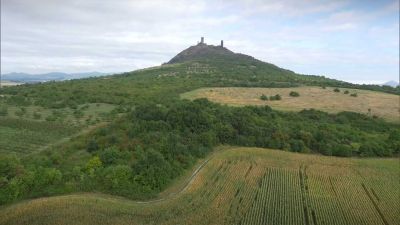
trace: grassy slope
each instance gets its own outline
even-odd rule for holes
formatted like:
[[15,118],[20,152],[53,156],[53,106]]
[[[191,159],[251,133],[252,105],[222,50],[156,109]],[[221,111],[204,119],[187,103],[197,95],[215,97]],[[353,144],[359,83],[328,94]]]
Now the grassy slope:
[[[396,95],[372,91],[353,89],[341,88],[341,92],[333,92],[333,88],[327,88],[304,86],[306,87],[280,88],[237,88],[233,87],[225,88],[203,88],[182,94],[181,97],[186,99],[207,98],[211,101],[237,106],[250,105],[268,105],[276,109],[282,110],[297,111],[312,108],[332,113],[344,111],[352,111],[364,114],[368,114],[368,109],[371,109],[371,115],[375,115],[386,119],[390,121],[394,121],[399,122],[399,103],[400,97]],[[280,94],[283,100],[277,101],[263,101],[259,99],[262,94],[269,96]],[[299,93],[300,97],[290,97],[289,94],[292,90]],[[357,93],[359,97],[350,97],[351,93]],[[349,94],[344,94],[345,89],[349,91]]]
[[79,194],[26,201],[6,207],[0,211],[0,224],[260,224],[268,222],[275,224],[399,224],[400,206],[396,198],[399,194],[398,159],[347,159],[290,153],[256,148],[230,148],[216,153],[190,184],[189,188],[177,197],[155,203],[143,204],[117,197],[93,194]]
[[[0,89],[0,109],[4,107],[8,108],[8,116],[0,116],[4,120],[29,120],[42,121],[52,116],[56,123],[61,123],[67,125],[74,125],[81,129],[88,125],[93,125],[106,119],[109,112],[117,106],[127,109],[140,102],[154,102],[163,104],[179,99],[179,94],[199,88],[214,85],[276,85],[293,86],[292,82],[330,82],[331,80],[320,77],[301,76],[289,71],[245,57],[234,55],[232,61],[228,58],[218,58],[213,61],[187,62],[150,68],[120,75],[58,82],[50,82],[32,85],[24,85],[4,88]],[[10,129],[5,127],[0,120],[0,127],[3,138],[0,144],[0,148],[8,152],[12,151],[21,153],[32,152],[39,148],[58,141],[68,136],[68,134],[54,138],[43,140],[39,137],[47,135],[48,130],[39,130],[36,136],[22,129]],[[23,108],[27,112],[20,117],[15,114]],[[75,111],[82,112],[81,117],[76,117]],[[34,113],[40,114],[40,119],[34,119]],[[15,137],[25,137],[26,135],[30,137],[19,139],[18,144]],[[250,75],[257,75],[258,79],[253,79]]]
[[11,153],[24,154],[30,153],[46,145],[56,141],[74,134],[77,129],[73,127],[64,124],[53,122],[41,121],[33,121],[21,119],[5,118],[0,118],[0,154],[7,154]]
[[[31,153],[43,148],[50,144],[54,144],[80,132],[84,132],[93,129],[93,125],[98,124],[98,123],[107,119],[108,115],[115,107],[115,106],[109,104],[99,103],[97,104],[87,104],[79,106],[82,113],[79,118],[75,117],[72,109],[68,108],[53,110],[47,108],[35,106],[30,106],[24,107],[26,111],[25,115],[17,116],[16,112],[20,111],[20,107],[12,106],[8,106],[8,116],[0,116],[0,136],[2,137],[0,140],[0,153],[13,153],[22,154]],[[59,115],[55,121],[46,121],[46,117],[52,116],[55,110]],[[40,114],[40,118],[34,118],[34,113]]]

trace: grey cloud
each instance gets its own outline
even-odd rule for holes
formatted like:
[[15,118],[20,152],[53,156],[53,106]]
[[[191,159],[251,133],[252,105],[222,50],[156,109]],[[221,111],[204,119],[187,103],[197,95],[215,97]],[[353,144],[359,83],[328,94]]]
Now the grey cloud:
[[[367,21],[362,13],[356,12],[344,14],[350,1],[286,0],[219,0],[211,1],[201,0],[197,1],[179,0],[121,0],[115,1],[97,0],[1,0],[1,64],[2,72],[22,72],[39,73],[55,71],[72,72],[94,71],[111,72],[127,71],[160,64],[167,61],[177,53],[190,45],[194,45],[200,36],[206,36],[206,43],[217,43],[224,38],[228,47],[235,51],[252,55],[259,58],[299,72],[320,74],[333,71],[325,68],[338,63],[352,62],[361,63],[367,62],[374,63],[393,62],[396,57],[390,54],[376,53],[380,58],[373,60],[367,58],[372,54],[364,51],[370,47],[356,43],[356,50],[352,41],[341,40],[341,43],[335,42],[335,36],[338,40],[350,30],[354,31],[362,24],[366,25],[377,16]],[[397,47],[398,35],[393,36],[396,30],[377,27],[367,31],[367,36],[374,45],[382,45],[381,49]],[[285,22],[316,14],[324,14],[324,17],[299,25],[289,25]],[[394,13],[390,4],[383,7],[377,15],[385,12]],[[376,43],[378,39],[383,39],[383,43]],[[337,45],[332,49],[332,43]]]

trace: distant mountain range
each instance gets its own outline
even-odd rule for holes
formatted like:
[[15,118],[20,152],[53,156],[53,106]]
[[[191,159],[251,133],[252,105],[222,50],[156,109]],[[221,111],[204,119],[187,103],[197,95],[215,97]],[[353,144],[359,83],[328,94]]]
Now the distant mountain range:
[[389,81],[383,84],[383,85],[388,86],[395,87],[399,86],[399,82],[397,82],[392,80],[390,81]]
[[34,83],[50,81],[58,81],[76,79],[101,76],[109,75],[109,73],[94,72],[78,73],[71,73],[55,72],[40,74],[35,74],[21,73],[11,72],[13,73],[2,74],[1,77],[2,80],[11,81],[21,83]]

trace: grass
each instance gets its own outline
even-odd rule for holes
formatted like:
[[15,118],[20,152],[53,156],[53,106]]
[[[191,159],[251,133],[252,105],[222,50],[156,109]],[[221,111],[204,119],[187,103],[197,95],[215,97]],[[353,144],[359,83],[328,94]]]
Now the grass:
[[41,147],[71,135],[76,131],[75,127],[65,125],[60,123],[43,121],[34,121],[19,119],[8,118],[4,118],[0,117],[0,153],[8,154],[11,153],[23,154],[33,152]]
[[[278,110],[297,111],[312,108],[324,111],[331,113],[335,113],[343,111],[352,111],[364,114],[375,115],[386,119],[393,122],[400,121],[399,112],[400,114],[400,97],[396,95],[379,92],[355,89],[340,88],[341,92],[333,92],[334,88],[327,87],[325,90],[320,87],[315,87],[303,86],[305,87],[281,88],[242,88],[238,87],[216,88],[203,88],[182,94],[181,97],[186,99],[207,98],[212,101],[235,106],[254,105],[268,105]],[[262,101],[259,97],[263,95],[270,96],[278,94],[282,95],[282,100],[276,101]],[[292,97],[289,95],[291,91],[295,91],[299,93],[300,97]],[[357,92],[357,98],[349,95]],[[350,94],[344,94],[344,90],[348,90]]]
[[0,224],[297,224],[317,225],[326,224],[400,224],[400,203],[397,198],[400,193],[398,166],[398,159],[350,159],[300,154],[257,148],[239,148],[233,147],[217,151],[208,162],[193,179],[182,193],[162,201],[150,203],[140,203],[122,198],[105,195],[88,193],[38,199],[25,201],[0,208]]
[[[108,120],[109,114],[115,107],[114,105],[102,103],[95,103],[91,104],[84,104],[77,107],[82,113],[80,117],[75,117],[72,109],[67,108],[52,110],[36,106],[32,106],[24,107],[25,111],[24,115],[18,115],[17,111],[21,111],[21,107],[11,106],[7,106],[8,112],[7,116],[0,116],[0,152],[5,154],[12,153],[23,154],[30,153],[43,148],[50,144],[54,144],[64,140],[80,131],[79,133],[84,132],[101,123]],[[47,121],[46,117],[57,115],[53,121]],[[35,113],[40,115],[40,118],[34,118]]]
[[[115,107],[115,105],[103,103],[91,103],[79,105],[76,109],[82,113],[79,117],[74,116],[74,110],[69,108],[53,109],[46,108],[38,106],[34,106],[20,107],[3,104],[8,109],[8,113],[7,117],[11,118],[15,118],[29,120],[42,121],[46,121],[46,118],[56,115],[55,120],[59,122],[64,122],[69,124],[80,125],[86,124],[88,120],[92,121],[100,120],[104,120],[107,116]],[[27,111],[22,115],[18,114],[21,110],[22,107]],[[41,116],[39,118],[35,118],[35,113]]]

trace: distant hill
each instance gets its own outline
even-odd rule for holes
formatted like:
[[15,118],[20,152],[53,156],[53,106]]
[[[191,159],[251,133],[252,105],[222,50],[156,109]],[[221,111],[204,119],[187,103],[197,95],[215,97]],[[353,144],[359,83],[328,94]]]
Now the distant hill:
[[383,85],[392,87],[396,88],[395,87],[399,86],[399,82],[397,82],[392,80],[390,81],[389,81],[383,84]]
[[196,75],[196,78],[200,76],[206,79],[211,86],[268,87],[286,87],[307,85],[320,86],[328,86],[363,89],[370,90],[381,91],[394,94],[400,94],[399,87],[366,84],[360,85],[329,78],[319,75],[311,75],[299,74],[287,69],[282,68],[270,63],[262,61],[248,55],[233,52],[224,46],[207,45],[203,40],[196,45],[191,46],[179,53],[164,65],[169,66],[175,65],[175,70],[170,74],[177,74],[179,70],[177,66],[189,67],[186,75],[191,74],[188,76]]
[[108,75],[108,73],[95,72],[77,73],[71,73],[55,72],[40,74],[33,74],[23,73],[11,72],[13,73],[2,74],[2,80],[13,81],[13,82],[24,83],[34,83],[50,81],[60,81],[64,80],[77,79],[89,77],[94,77]]
[[197,45],[193,46],[190,47],[184,50],[171,59],[167,64],[179,63],[189,61],[207,58],[211,57],[226,56],[233,56],[237,55],[233,52],[224,47],[220,46],[208,45],[204,43],[198,43]]
[[337,84],[341,85],[345,84],[352,85],[349,83],[327,78],[323,76],[319,76],[309,75],[305,76],[277,66],[273,64],[259,60],[251,56],[234,52],[223,46],[208,45],[202,41],[201,42],[184,50],[179,53],[164,65],[187,65],[189,68],[189,73],[197,76],[201,75],[206,78],[212,85],[233,86],[294,86],[302,84],[307,84],[324,83],[332,85]]

